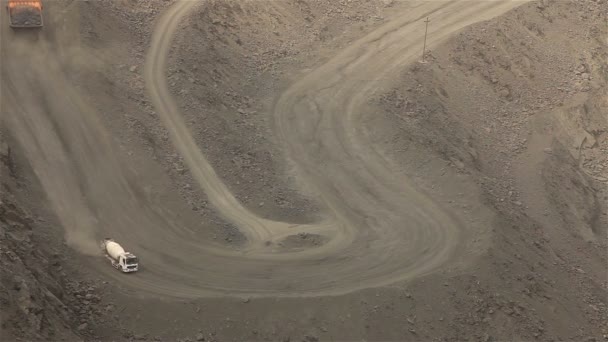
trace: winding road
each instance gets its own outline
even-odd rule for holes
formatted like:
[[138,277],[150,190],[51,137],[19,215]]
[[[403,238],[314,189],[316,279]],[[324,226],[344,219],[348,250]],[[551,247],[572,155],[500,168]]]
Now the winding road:
[[[190,229],[188,215],[169,211],[146,194],[142,173],[151,172],[142,167],[135,170],[126,167],[113,139],[101,123],[98,112],[88,104],[69,81],[61,66],[65,54],[45,42],[21,42],[3,31],[3,38],[15,43],[15,49],[2,49],[2,79],[3,120],[20,144],[65,229],[68,241],[83,253],[94,254],[92,246],[100,231],[119,240],[136,252],[145,265],[142,271],[132,276],[123,276],[103,262],[93,263],[98,271],[140,291],[176,297],[191,297],[233,295],[264,296],[312,296],[344,293],[370,287],[381,286],[427,274],[456,259],[478,228],[464,225],[432,199],[418,191],[410,179],[393,170],[390,165],[365,139],[360,130],[363,104],[380,83],[359,81],[387,78],[419,57],[424,34],[421,19],[432,15],[434,24],[429,27],[428,46],[436,45],[467,25],[491,18],[519,5],[523,1],[413,1],[402,14],[351,45],[286,89],[272,111],[277,134],[298,177],[318,194],[328,218],[315,224],[303,225],[272,221],[258,217],[237,201],[197,146],[167,87],[166,70],[167,56],[179,23],[202,2],[178,0],[158,20],[146,61],[144,76],[148,94],[172,141],[194,177],[219,213],[247,236],[247,245],[238,251],[220,248]],[[276,247],[277,242],[300,231],[324,235],[328,242],[317,248],[289,252]],[[31,64],[44,58],[48,64],[43,68]],[[41,56],[32,58],[32,49]],[[27,73],[18,72],[28,65]]]

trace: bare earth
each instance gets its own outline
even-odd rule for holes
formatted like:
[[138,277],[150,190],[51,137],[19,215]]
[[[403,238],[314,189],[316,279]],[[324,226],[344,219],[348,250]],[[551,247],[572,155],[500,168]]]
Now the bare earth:
[[[45,6],[45,28],[41,31],[14,31],[2,26],[1,136],[2,152],[1,243],[13,262],[0,264],[3,274],[29,274],[29,278],[3,281],[2,337],[27,339],[248,340],[596,340],[608,337],[606,251],[608,182],[607,141],[605,46],[606,1],[427,1],[258,2],[178,1],[55,1]],[[141,259],[141,271],[132,275],[119,274],[101,256],[97,241],[111,236]],[[426,17],[430,17],[426,62],[420,63]],[[40,267],[54,256],[57,270],[47,277]]]

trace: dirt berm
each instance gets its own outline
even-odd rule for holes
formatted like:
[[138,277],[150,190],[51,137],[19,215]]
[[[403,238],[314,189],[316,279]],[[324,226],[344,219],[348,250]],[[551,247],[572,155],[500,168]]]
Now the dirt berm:
[[[45,4],[45,28],[41,33],[19,34],[2,27],[2,51],[0,221],[2,339],[40,340],[317,341],[321,340],[414,341],[553,341],[600,341],[607,338],[608,129],[606,1],[459,2],[339,1],[56,1]],[[98,252],[95,241],[110,235],[141,258],[141,271],[130,276],[117,273]],[[425,17],[430,17],[426,59],[421,61]]]

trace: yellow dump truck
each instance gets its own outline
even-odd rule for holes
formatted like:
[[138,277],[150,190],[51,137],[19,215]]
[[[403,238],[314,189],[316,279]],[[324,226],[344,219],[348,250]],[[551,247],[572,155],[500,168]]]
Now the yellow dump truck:
[[43,6],[41,0],[8,0],[7,7],[10,27],[17,28],[39,28],[43,26],[42,11]]

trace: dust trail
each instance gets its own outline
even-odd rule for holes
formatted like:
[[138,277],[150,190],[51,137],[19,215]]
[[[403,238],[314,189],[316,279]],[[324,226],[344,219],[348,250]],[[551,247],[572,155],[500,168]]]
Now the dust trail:
[[[2,124],[6,124],[10,133],[18,142],[23,149],[48,198],[50,203],[65,229],[67,243],[81,253],[89,255],[96,255],[100,252],[96,242],[94,216],[83,202],[85,195],[77,182],[78,178],[74,171],[67,151],[69,147],[65,145],[57,130],[56,124],[48,114],[57,104],[44,89],[54,87],[54,75],[58,75],[57,64],[45,58],[48,54],[45,43],[37,46],[15,42],[11,47],[11,58],[2,58],[3,67],[1,96],[2,112]],[[18,89],[29,89],[26,94],[20,93]],[[35,97],[41,101],[29,101]]]

